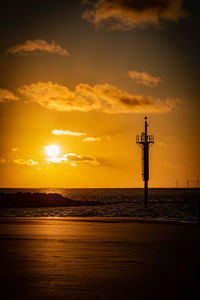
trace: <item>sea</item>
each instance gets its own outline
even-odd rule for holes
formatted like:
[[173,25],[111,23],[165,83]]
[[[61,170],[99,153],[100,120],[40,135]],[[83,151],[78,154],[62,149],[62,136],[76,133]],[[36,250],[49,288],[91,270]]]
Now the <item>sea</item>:
[[3,189],[1,187],[0,192],[14,193],[18,192],[47,193],[57,193],[62,195],[75,201],[96,201],[101,203],[101,205],[82,206],[72,207],[58,207],[24,208],[0,208],[0,218],[19,217],[43,217],[56,218],[79,217],[99,217],[132,218],[145,219],[150,218],[152,219],[167,220],[189,222],[199,222],[200,216],[200,189],[196,188],[192,189],[193,188],[149,188],[149,204],[147,208],[144,205],[144,192],[142,188],[75,188],[60,188],[26,189],[9,188]]
[[199,222],[200,210],[199,206],[200,202],[200,189],[184,188],[180,189],[174,188],[155,188],[149,189],[149,204],[147,208],[144,205],[144,193],[143,189],[137,188],[105,188],[72,188],[54,188],[32,189],[12,189],[8,188],[4,189],[0,188],[0,192],[13,193],[20,192],[43,193],[57,193],[62,195],[75,201],[95,201],[100,202],[101,205],[82,206],[72,207],[52,207],[30,208],[0,208],[0,217],[49,217],[53,218],[78,217],[103,217],[138,218],[143,219],[147,218],[165,220],[192,222]]

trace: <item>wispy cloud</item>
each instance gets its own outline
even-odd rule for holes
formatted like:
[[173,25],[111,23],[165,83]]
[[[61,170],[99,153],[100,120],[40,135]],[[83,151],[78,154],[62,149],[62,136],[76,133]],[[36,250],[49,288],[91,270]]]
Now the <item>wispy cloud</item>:
[[69,55],[68,51],[67,50],[63,48],[54,41],[53,41],[50,43],[49,43],[44,40],[37,39],[32,41],[31,40],[27,40],[22,44],[18,44],[8,49],[7,52],[11,54],[17,54],[21,55],[39,53],[45,52],[57,54],[62,55]]
[[166,143],[158,141],[156,144],[161,147],[166,147],[167,146]]
[[77,167],[77,164],[73,162],[69,163],[70,166]]
[[98,0],[94,1],[86,0],[82,0],[82,5],[84,8],[82,15],[82,17],[92,23],[96,26],[105,26],[112,30],[128,30],[135,27],[144,27],[150,24],[159,27],[162,22],[165,21],[177,22],[181,18],[185,17],[187,15],[182,6],[182,0],[139,0]]
[[9,91],[5,89],[0,89],[0,103],[3,103],[9,101],[14,101],[19,99],[14,95],[14,94]]
[[20,158],[21,159],[17,159],[13,160],[14,163],[22,165],[34,166],[39,164],[40,163],[36,162],[32,159],[25,160]]
[[129,71],[128,74],[130,78],[135,80],[137,83],[145,85],[149,87],[154,87],[158,86],[158,85],[161,80],[161,78],[159,77],[155,77],[145,72],[131,71]]
[[60,129],[59,130],[55,129],[50,132],[55,135],[60,135],[75,136],[83,136],[87,134],[82,132],[77,132],[68,130],[64,130]]
[[69,90],[67,87],[51,83],[53,82],[38,82],[33,84],[20,87],[17,91],[21,100],[37,103],[46,108],[61,111],[77,111],[84,112],[95,111],[107,113],[133,113],[166,112],[171,111],[181,100],[168,98],[166,100],[156,99],[150,97],[145,97],[129,93],[117,87],[106,84],[90,86],[89,84],[84,84],[82,83],[76,86],[74,91]]
[[74,166],[78,163],[90,164],[94,165],[98,165],[99,163],[97,159],[90,155],[78,155],[74,153],[67,153],[69,154],[65,154],[61,157],[56,157],[46,158],[46,161],[50,163],[55,163],[59,164],[63,163],[67,163],[73,166]]
[[12,150],[14,152],[16,152],[20,149],[17,147],[13,147]]
[[96,142],[101,141],[101,137],[85,137],[87,138],[83,138],[82,141],[85,142]]

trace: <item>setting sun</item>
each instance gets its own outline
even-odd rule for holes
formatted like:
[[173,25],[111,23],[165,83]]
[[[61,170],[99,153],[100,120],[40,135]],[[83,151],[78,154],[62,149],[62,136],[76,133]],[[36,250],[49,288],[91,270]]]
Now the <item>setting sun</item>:
[[60,153],[60,148],[56,145],[52,145],[54,144],[47,146],[45,146],[46,154],[51,157],[55,157],[59,155]]

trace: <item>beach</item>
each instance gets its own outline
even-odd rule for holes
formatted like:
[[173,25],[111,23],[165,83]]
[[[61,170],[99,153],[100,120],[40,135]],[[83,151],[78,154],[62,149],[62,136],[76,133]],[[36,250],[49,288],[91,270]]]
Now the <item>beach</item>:
[[155,222],[151,221],[142,222],[131,219],[103,218],[68,218],[64,219],[32,218],[1,218],[0,223],[0,256],[1,260],[0,277],[2,299],[147,299],[180,299],[187,295],[192,300],[198,289],[200,262],[200,226],[196,224]]

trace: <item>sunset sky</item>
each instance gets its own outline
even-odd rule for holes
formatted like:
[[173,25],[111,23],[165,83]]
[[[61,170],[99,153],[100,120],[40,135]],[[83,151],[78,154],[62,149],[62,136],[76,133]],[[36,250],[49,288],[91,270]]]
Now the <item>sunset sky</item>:
[[155,134],[155,143],[150,151],[150,187],[175,187],[178,180],[180,186],[186,186],[187,179],[195,187],[198,176],[200,180],[199,163],[200,138],[199,131],[199,58],[200,48],[199,44],[200,28],[198,1],[166,0],[113,0],[31,1],[5,1],[0,10],[0,64],[1,68],[0,79],[0,187],[142,187],[140,149],[136,144],[136,134],[140,134],[144,129],[144,115],[149,117],[149,134]]

